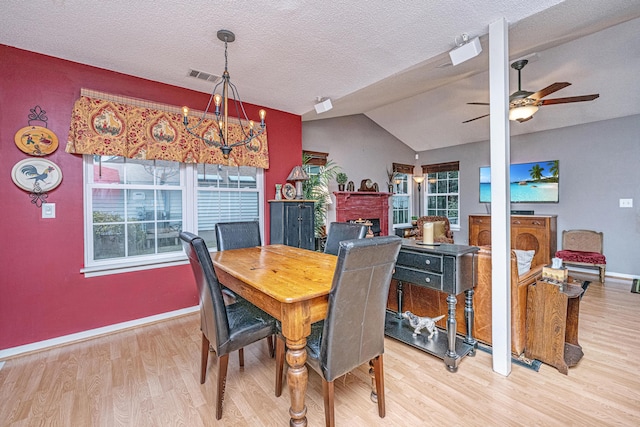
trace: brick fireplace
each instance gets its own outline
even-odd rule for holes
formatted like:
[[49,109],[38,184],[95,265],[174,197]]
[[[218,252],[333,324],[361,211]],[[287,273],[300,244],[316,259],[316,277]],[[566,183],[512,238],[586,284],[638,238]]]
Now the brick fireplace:
[[389,197],[393,194],[385,192],[354,192],[338,191],[334,193],[336,200],[336,222],[346,222],[352,220],[360,219],[379,220],[380,234],[384,236],[389,235]]

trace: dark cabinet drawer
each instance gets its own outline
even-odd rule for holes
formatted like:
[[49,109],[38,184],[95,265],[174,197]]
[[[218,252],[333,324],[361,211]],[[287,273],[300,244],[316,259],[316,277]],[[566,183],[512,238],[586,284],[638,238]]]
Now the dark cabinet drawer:
[[398,266],[405,266],[423,270],[427,270],[431,272],[442,273],[443,269],[442,260],[442,256],[434,254],[429,254],[406,251],[401,251],[398,256],[397,263]]
[[397,264],[393,277],[393,278],[400,281],[408,282],[440,291],[443,291],[443,283],[442,274],[433,273],[422,270],[419,270],[402,266]]

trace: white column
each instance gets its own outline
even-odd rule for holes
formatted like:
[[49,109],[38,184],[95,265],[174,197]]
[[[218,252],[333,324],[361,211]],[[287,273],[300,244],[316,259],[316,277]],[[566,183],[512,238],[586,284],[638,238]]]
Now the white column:
[[510,145],[508,113],[509,103],[508,24],[503,18],[489,25],[490,117],[491,208],[492,276],[492,321],[493,371],[506,376],[511,373],[511,343],[510,264],[510,194],[509,183]]

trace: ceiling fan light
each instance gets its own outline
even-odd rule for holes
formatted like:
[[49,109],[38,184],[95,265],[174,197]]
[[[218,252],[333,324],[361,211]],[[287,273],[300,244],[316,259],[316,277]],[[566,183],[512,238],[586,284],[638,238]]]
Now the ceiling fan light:
[[527,119],[537,112],[539,107],[535,105],[526,105],[521,107],[512,108],[509,112],[509,120],[515,121]]

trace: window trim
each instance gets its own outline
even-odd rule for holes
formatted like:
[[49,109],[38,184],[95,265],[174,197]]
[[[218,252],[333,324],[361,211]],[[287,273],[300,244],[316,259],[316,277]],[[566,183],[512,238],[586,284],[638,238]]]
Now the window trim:
[[[128,258],[104,260],[90,260],[90,246],[93,242],[92,231],[92,224],[88,219],[93,217],[92,207],[87,202],[90,197],[89,193],[93,188],[88,181],[93,173],[93,155],[83,155],[83,250],[84,264],[80,271],[86,278],[175,266],[187,264],[188,260],[184,251],[152,254]],[[180,163],[180,171],[183,210],[182,223],[183,230],[198,230],[196,209],[197,203],[197,164],[190,164]],[[264,176],[264,170],[256,167],[256,188],[250,190],[258,192],[258,213],[261,235],[264,236],[265,203]],[[122,184],[118,184],[118,189],[122,188]],[[210,252],[214,252],[218,249],[210,249]]]

